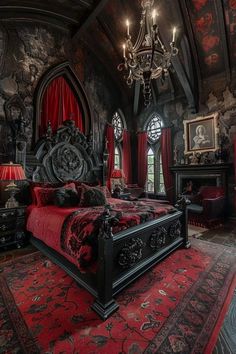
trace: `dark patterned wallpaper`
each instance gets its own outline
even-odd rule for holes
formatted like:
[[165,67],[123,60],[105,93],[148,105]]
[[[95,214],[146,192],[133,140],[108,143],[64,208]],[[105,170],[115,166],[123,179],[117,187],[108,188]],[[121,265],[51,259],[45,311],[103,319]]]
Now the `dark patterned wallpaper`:
[[66,60],[68,53],[68,48],[66,48],[67,36],[57,30],[54,30],[45,26],[31,24],[23,25],[18,22],[13,24],[6,24],[0,27],[0,123],[1,135],[0,152],[6,152],[9,148],[7,142],[14,132],[18,120],[21,115],[24,117],[24,122],[27,135],[27,151],[31,148],[32,131],[34,114],[34,109],[33,102],[35,89],[40,78],[51,66]]
[[34,109],[34,99],[35,89],[40,79],[51,67],[68,60],[71,62],[84,88],[89,101],[92,114],[92,125],[94,140],[94,147],[97,152],[102,153],[104,144],[104,129],[107,121],[111,120],[111,116],[114,110],[121,105],[120,95],[101,63],[89,53],[87,49],[78,42],[78,51],[72,50],[69,45],[70,40],[67,34],[51,27],[34,24],[9,23],[0,27],[0,153],[4,154],[9,152],[9,138],[13,136],[20,116],[24,117],[25,129],[27,133],[27,150],[29,151],[33,148],[32,141],[35,114]]

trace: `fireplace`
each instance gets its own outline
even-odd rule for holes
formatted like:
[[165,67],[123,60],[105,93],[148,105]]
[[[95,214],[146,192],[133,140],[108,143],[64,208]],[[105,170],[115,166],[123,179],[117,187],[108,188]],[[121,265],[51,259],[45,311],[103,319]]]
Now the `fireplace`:
[[225,190],[225,194],[227,197],[227,174],[229,167],[230,169],[230,164],[216,164],[212,165],[178,165],[171,167],[171,171],[174,173],[175,187],[175,200],[183,193],[187,185],[191,180],[193,193],[197,193],[197,192],[201,186],[222,186]]

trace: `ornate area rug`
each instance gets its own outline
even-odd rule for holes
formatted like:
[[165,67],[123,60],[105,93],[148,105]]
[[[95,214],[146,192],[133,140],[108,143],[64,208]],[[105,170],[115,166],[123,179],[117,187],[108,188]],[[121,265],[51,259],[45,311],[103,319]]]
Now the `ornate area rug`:
[[119,310],[105,322],[101,321],[98,317],[90,308],[93,298],[88,292],[78,287],[76,283],[62,270],[38,252],[1,265],[4,270],[0,277],[0,353],[100,353],[104,354],[179,353],[183,354],[198,353],[204,353],[213,333],[216,337],[215,328],[219,327],[217,322],[219,317],[223,318],[228,306],[223,306],[229,299],[233,287],[232,282],[235,272],[236,260],[235,249],[207,242],[193,239],[191,248],[187,250],[181,249],[175,252],[143,276],[117,296],[117,300],[120,306]]

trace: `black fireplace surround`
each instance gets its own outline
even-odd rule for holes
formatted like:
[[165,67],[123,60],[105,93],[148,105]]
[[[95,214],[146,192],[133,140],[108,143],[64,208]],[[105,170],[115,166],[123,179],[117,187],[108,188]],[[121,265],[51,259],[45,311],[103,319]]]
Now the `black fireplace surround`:
[[196,194],[201,186],[219,186],[224,187],[226,197],[228,193],[227,186],[227,177],[228,171],[231,165],[231,164],[213,164],[211,165],[175,165],[170,168],[174,176],[175,184],[174,189],[175,187],[175,200],[177,200],[179,196],[183,193],[187,185],[187,183],[191,181],[193,185],[193,190]]

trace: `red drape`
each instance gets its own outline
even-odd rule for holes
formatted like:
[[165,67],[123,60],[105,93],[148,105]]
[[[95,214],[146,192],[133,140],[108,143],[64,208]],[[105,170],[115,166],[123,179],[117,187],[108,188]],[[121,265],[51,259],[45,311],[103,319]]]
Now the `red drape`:
[[172,203],[174,202],[174,182],[173,177],[170,170],[170,166],[172,165],[172,152],[171,133],[171,129],[172,128],[168,127],[162,129],[161,138],[161,142],[162,162],[163,172],[165,188],[168,200]]
[[115,145],[114,132],[114,128],[108,124],[106,132],[107,145],[108,155],[109,153],[107,164],[107,186],[110,190],[110,180],[112,173],[114,169],[114,155]]
[[138,163],[138,185],[143,188],[144,188],[146,183],[147,177],[147,132],[140,132],[138,135],[138,155],[137,159]]
[[132,183],[132,171],[131,152],[130,134],[127,130],[123,130],[123,141],[122,160],[122,165],[125,178],[125,182],[128,184]]
[[83,126],[82,113],[80,109],[78,101],[70,87],[64,78],[61,76],[54,79],[47,87],[44,94],[42,102],[42,107],[41,120],[39,129],[40,137],[46,132],[48,121],[50,121],[53,132],[61,125],[63,121],[70,118],[74,120],[76,125],[80,130],[82,132],[84,132]]

